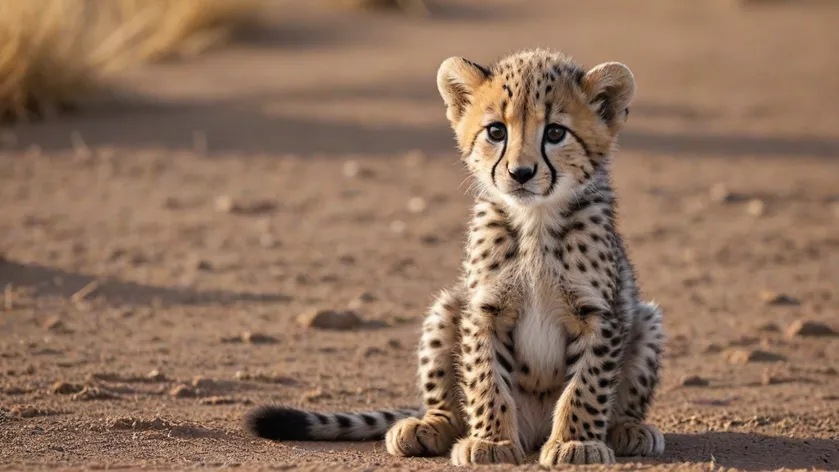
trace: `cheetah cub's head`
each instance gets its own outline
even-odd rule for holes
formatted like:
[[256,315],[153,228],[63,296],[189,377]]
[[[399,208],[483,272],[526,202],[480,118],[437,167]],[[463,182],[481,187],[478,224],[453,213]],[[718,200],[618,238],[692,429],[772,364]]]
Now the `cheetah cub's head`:
[[442,63],[437,76],[438,89],[447,107],[447,116],[454,130],[464,160],[483,191],[499,196],[512,206],[540,205],[565,198],[586,185],[598,169],[606,164],[618,133],[626,121],[629,104],[635,93],[635,82],[632,72],[622,63],[611,62],[598,65],[586,72],[562,54],[543,50],[531,50],[505,57],[490,67],[484,67],[460,57],[452,57]]

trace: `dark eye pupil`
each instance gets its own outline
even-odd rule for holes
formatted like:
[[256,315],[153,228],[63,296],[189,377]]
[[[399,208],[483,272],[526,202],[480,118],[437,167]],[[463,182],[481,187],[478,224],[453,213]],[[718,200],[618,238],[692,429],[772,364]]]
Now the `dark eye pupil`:
[[555,143],[559,141],[563,138],[565,133],[564,129],[558,126],[550,126],[547,131],[547,136],[548,140]]
[[505,135],[504,129],[500,126],[496,125],[492,125],[489,129],[489,133],[490,137],[494,140],[499,141],[504,139]]

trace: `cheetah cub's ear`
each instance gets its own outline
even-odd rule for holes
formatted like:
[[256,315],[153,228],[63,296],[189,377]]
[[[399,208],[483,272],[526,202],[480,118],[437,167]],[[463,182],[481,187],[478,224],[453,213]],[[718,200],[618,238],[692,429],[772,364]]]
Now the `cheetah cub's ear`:
[[616,62],[608,62],[596,66],[586,73],[583,79],[582,86],[589,100],[589,105],[605,123],[613,133],[617,133],[625,123],[629,112],[629,105],[635,95],[635,82],[633,74],[626,65]]
[[445,60],[441,65],[438,71],[437,78],[438,89],[447,107],[447,117],[453,126],[462,118],[464,112],[477,88],[489,77],[490,73],[486,68],[461,57],[452,57]]

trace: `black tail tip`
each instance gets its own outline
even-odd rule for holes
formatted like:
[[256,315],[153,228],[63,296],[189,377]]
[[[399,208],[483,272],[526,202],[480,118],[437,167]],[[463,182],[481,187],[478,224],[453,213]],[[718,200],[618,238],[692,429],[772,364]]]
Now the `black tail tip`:
[[268,405],[253,409],[245,416],[244,423],[245,429],[250,433],[259,437],[276,441],[293,440],[310,440],[309,427],[306,413],[302,411],[277,405]]

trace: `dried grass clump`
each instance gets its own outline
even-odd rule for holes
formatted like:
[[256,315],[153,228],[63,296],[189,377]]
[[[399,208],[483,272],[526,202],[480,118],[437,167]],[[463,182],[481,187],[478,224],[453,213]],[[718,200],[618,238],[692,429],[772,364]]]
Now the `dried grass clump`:
[[98,67],[90,54],[93,32],[83,20],[82,2],[69,2],[26,0],[5,0],[0,3],[0,116],[6,119],[43,115],[62,107],[70,106],[77,98],[85,96],[95,88]]
[[114,8],[128,32],[131,48],[139,59],[155,61],[187,56],[192,56],[230,40],[236,31],[242,28],[255,26],[260,20],[259,15],[263,4],[263,0],[113,0],[113,5],[109,8]]
[[141,62],[193,55],[226,41],[237,28],[253,24],[257,20],[262,0],[0,0],[0,118],[7,120],[38,118],[75,106],[96,93],[109,73]]

